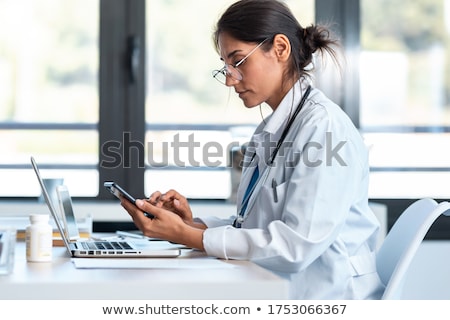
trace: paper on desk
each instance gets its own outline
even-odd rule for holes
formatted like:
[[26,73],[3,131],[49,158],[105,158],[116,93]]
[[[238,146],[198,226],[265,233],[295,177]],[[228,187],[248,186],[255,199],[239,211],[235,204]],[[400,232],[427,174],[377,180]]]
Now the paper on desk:
[[170,258],[165,259],[163,258],[108,258],[72,258],[72,261],[77,269],[200,269],[223,268],[232,268],[235,266],[213,258],[190,259]]

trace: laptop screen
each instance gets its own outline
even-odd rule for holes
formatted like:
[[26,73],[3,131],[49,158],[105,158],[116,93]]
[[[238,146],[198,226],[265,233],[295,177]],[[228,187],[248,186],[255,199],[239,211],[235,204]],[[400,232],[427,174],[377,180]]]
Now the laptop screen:
[[38,179],[44,199],[48,207],[58,229],[60,233],[66,248],[70,255],[71,255],[70,245],[68,239],[67,239],[62,225],[59,219],[54,206],[50,198],[49,193],[44,184],[34,157],[31,157],[31,163],[34,170]]

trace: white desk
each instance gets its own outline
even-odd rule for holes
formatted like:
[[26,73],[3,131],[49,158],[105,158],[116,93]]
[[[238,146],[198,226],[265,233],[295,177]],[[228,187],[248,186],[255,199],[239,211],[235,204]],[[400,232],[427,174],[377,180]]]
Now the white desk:
[[[252,263],[245,261],[225,261],[236,267],[231,268],[191,269],[76,269],[63,247],[54,247],[52,263],[27,263],[25,255],[25,242],[18,242],[16,248],[14,273],[6,276],[0,276],[0,299],[45,299],[60,300],[67,299],[74,300],[79,299],[86,300],[117,299],[121,300],[160,299],[165,300],[188,299],[214,300],[227,299],[286,299],[288,292],[288,283],[266,270]],[[199,252],[187,251],[182,257],[174,259],[207,259]]]

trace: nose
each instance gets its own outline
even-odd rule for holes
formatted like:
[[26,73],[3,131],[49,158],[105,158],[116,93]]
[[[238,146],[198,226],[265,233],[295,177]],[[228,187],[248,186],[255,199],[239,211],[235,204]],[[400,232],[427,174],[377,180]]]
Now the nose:
[[237,83],[235,82],[239,82],[240,81],[234,78],[230,75],[228,75],[226,76],[225,85],[229,87],[236,85],[235,84]]

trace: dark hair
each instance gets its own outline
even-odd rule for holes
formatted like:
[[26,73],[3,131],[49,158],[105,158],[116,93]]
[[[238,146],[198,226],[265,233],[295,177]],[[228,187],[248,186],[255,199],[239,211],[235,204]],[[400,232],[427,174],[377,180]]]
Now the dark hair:
[[213,39],[216,50],[219,52],[219,35],[222,33],[227,33],[234,38],[241,41],[258,43],[266,39],[269,39],[262,48],[268,50],[273,44],[273,39],[276,34],[283,34],[288,37],[291,47],[290,65],[285,76],[290,77],[309,75],[311,64],[313,60],[313,54],[319,50],[321,54],[327,52],[331,55],[335,62],[337,62],[337,54],[333,47],[338,45],[338,40],[331,37],[331,32],[326,26],[313,25],[303,28],[294,16],[289,8],[283,2],[276,0],[240,0],[231,5],[223,14],[218,21],[213,35]]

